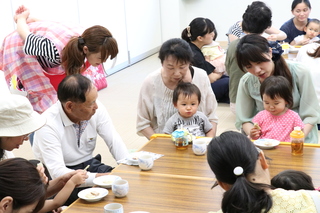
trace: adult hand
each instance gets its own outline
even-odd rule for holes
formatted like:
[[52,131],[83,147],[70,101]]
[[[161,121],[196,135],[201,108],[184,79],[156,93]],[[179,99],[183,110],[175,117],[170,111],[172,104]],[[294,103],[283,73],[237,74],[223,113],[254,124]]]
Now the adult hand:
[[29,18],[30,13],[29,9],[22,5],[20,6],[19,6],[15,13],[14,18],[15,23],[17,23],[18,19],[22,19],[27,20],[28,16]]

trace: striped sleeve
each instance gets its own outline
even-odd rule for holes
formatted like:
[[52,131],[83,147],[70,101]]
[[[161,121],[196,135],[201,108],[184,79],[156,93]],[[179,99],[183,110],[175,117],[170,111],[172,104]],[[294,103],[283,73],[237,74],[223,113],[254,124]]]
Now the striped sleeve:
[[230,27],[228,32],[227,35],[228,36],[230,34],[235,36],[239,38],[240,38],[242,33],[243,33],[241,26],[240,27],[239,22],[236,23]]
[[25,54],[37,56],[37,59],[42,67],[51,67],[49,68],[55,67],[60,65],[61,63],[60,55],[55,45],[50,39],[30,33],[26,38],[23,50]]

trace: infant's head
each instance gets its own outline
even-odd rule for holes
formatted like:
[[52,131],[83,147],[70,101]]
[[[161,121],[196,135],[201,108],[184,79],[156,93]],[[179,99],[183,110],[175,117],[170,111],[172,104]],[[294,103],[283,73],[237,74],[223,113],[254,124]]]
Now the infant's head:
[[277,188],[282,188],[288,190],[298,190],[302,189],[309,190],[315,190],[314,186],[312,182],[312,178],[307,174],[305,172],[294,170],[286,170],[281,172],[275,176],[271,179],[271,185]]
[[312,39],[317,36],[319,35],[320,31],[320,21],[317,19],[310,19],[307,24],[304,28],[304,30],[306,34],[307,38]]
[[173,93],[173,102],[174,106],[178,109],[179,113],[182,117],[187,118],[191,117],[196,113],[201,100],[201,93],[198,87],[195,85],[191,83],[187,82],[180,82],[176,88]]

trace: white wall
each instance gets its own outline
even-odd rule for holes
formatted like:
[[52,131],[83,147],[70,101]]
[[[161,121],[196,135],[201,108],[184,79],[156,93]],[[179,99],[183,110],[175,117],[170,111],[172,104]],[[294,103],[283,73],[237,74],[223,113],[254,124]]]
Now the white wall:
[[[205,17],[210,19],[215,23],[218,33],[217,41],[227,41],[225,34],[231,25],[242,18],[243,13],[252,0],[174,0],[69,0],[1,0],[0,5],[0,16],[1,22],[0,41],[15,29],[15,24],[13,21],[13,16],[14,12],[19,5],[23,4],[29,8],[33,16],[43,19],[80,24],[87,27],[97,24],[103,25],[109,29],[117,40],[120,50],[116,61],[112,61],[108,60],[105,66],[109,74],[115,72],[140,60],[156,52],[164,41],[176,37],[181,37],[182,30],[196,17]],[[266,3],[271,9],[273,13],[273,26],[279,27],[286,21],[292,17],[291,10],[291,6],[292,0],[267,0]],[[311,18],[320,18],[320,0],[311,0],[312,6]],[[116,66],[111,69],[114,64]]]

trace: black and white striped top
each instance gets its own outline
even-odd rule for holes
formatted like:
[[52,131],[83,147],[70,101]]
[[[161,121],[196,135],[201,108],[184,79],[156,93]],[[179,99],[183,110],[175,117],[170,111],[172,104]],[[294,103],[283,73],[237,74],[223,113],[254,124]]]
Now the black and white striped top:
[[241,26],[240,25],[240,21],[237,22],[230,27],[229,30],[226,35],[228,36],[230,34],[235,36],[239,38],[243,35],[244,31],[243,33]]
[[39,63],[44,69],[47,68],[52,68],[60,65],[61,64],[61,60],[60,55],[54,43],[49,39],[42,36],[35,35],[31,33],[26,38],[23,50],[25,54],[29,55],[33,55],[36,56]]

